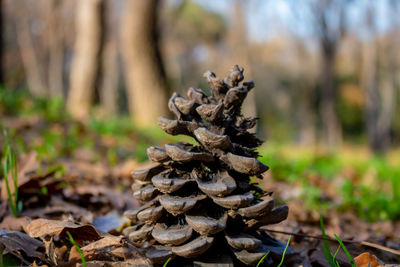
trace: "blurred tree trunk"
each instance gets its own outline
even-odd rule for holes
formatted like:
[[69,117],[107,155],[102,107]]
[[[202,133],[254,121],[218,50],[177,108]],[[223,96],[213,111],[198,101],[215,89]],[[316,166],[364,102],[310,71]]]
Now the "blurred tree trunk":
[[321,106],[322,123],[323,127],[322,131],[324,144],[328,147],[329,151],[333,151],[340,142],[341,138],[341,129],[335,106],[336,101],[337,97],[337,91],[334,79],[334,72],[336,53],[336,45],[338,44],[326,43],[323,40],[322,45],[322,85]]
[[130,111],[136,122],[140,125],[153,125],[158,116],[167,114],[167,89],[165,73],[158,45],[158,35],[157,30],[159,0],[130,0],[125,3],[124,13],[122,18],[121,37],[125,76],[128,91],[128,100]]
[[115,40],[108,40],[105,45],[102,61],[102,81],[100,91],[100,101],[102,109],[106,115],[114,115],[119,111],[117,106],[118,102],[118,80],[119,76],[117,60],[117,46]]
[[[369,35],[369,40],[365,41],[363,45],[363,61],[361,79],[361,84],[365,91],[366,95],[366,107],[365,111],[367,135],[370,147],[373,152],[377,154],[384,154],[390,146],[390,133],[392,120],[395,107],[395,74],[394,70],[396,69],[394,60],[397,48],[388,46],[378,40],[377,34],[375,12],[372,5],[368,5],[366,12],[366,25]],[[379,50],[384,51],[380,57]],[[393,42],[393,39],[388,42]]]
[[[233,6],[232,15],[233,13],[233,22],[231,27],[228,33],[228,37],[230,48],[231,53],[230,57],[233,61],[231,65],[237,64],[244,67],[246,76],[249,80],[253,75],[251,59],[248,47],[247,33],[246,29],[247,29],[245,20],[246,18],[246,12],[243,12],[247,2],[243,0],[235,0],[232,6]],[[247,96],[244,102],[243,107],[243,114],[248,117],[257,117],[257,112],[255,90],[251,90]],[[256,132],[256,127],[251,130]]]
[[116,18],[115,10],[113,8],[113,0],[109,0],[105,3],[107,12],[105,16],[106,23],[105,27],[106,31],[105,35],[106,37],[102,59],[102,77],[100,91],[100,101],[103,112],[107,115],[115,115],[118,111],[117,105],[118,99],[118,82],[119,74],[117,60],[118,53],[117,48],[117,44],[115,30],[115,24],[118,24]]
[[[322,89],[320,106],[320,110],[322,122],[322,133],[323,143],[331,153],[340,143],[342,138],[341,131],[341,127],[335,106],[337,98],[337,88],[335,84],[335,60],[340,42],[345,32],[345,4],[349,2],[348,0],[318,0],[312,5],[312,10],[314,15],[316,31],[318,36],[321,53],[321,67]],[[337,19],[332,20],[333,17]]]
[[53,97],[63,97],[63,55],[64,51],[63,42],[61,14],[61,5],[60,1],[56,0],[49,0],[45,2],[49,5],[47,9],[48,11],[48,47],[49,55],[48,76],[49,94]]
[[0,0],[0,85],[4,85],[4,54],[3,56],[4,50],[4,17],[5,17],[3,13],[4,13],[4,9],[3,4],[4,4],[2,0]]
[[15,1],[15,13],[18,18],[16,21],[16,32],[18,45],[27,79],[28,87],[32,95],[39,97],[47,97],[47,92],[46,83],[44,79],[44,71],[43,66],[37,57],[37,52],[35,49],[33,40],[30,31],[29,13],[25,1]]
[[315,110],[313,110],[313,103],[315,99],[313,92],[313,86],[311,80],[315,79],[310,68],[312,67],[304,68],[303,63],[310,59],[310,55],[308,53],[304,43],[298,38],[294,38],[293,43],[295,47],[298,62],[296,64],[297,68],[295,81],[296,87],[292,94],[292,112],[294,115],[295,123],[298,129],[298,141],[301,145],[312,146],[316,144]]
[[70,88],[67,103],[67,109],[74,118],[80,120],[87,120],[90,108],[99,77],[100,71],[102,46],[103,28],[104,0],[86,0],[77,2],[76,26],[76,37],[74,51],[74,55],[71,67],[70,80]]

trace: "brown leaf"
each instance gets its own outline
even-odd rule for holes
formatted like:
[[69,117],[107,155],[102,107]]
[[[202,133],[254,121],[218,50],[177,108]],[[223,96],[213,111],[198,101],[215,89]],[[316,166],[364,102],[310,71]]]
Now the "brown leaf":
[[25,217],[20,217],[16,218],[12,216],[8,216],[4,218],[4,219],[0,224],[0,228],[9,229],[7,230],[21,231],[29,222],[27,218]]
[[101,237],[95,228],[91,225],[79,225],[73,222],[69,221],[62,221],[42,219],[38,219],[31,222],[24,228],[25,232],[32,237],[40,237],[42,238],[47,235],[52,236],[58,236],[67,237],[66,231],[69,231],[77,243],[81,245],[83,244],[83,241],[95,241],[100,239]]
[[[109,235],[95,242],[89,244],[80,248],[87,262],[94,261],[108,261],[117,262],[122,259],[125,260],[134,259],[138,260],[145,261],[145,258],[138,253],[137,249],[128,243],[125,237],[121,236],[115,236]],[[80,255],[74,246],[70,252],[69,261],[70,263],[75,262],[80,262]]]
[[22,259],[21,251],[27,256],[31,258],[41,258],[42,254],[39,250],[43,249],[43,244],[42,242],[31,237],[26,234],[21,232],[4,229],[0,229],[0,243],[4,245],[6,251],[15,255]]
[[[120,261],[116,262],[110,261],[95,261],[87,262],[87,266],[90,267],[144,267],[148,266],[149,267],[153,266],[152,264],[149,260],[144,258],[139,258],[141,259],[132,259],[125,261]],[[79,263],[75,265],[77,266],[75,267],[82,267],[83,265]]]
[[374,267],[379,266],[379,263],[377,258],[375,255],[371,255],[369,252],[365,252],[356,257],[354,259],[355,262],[357,267]]
[[49,202],[46,207],[25,210],[19,215],[23,216],[27,216],[33,218],[44,218],[49,217],[54,218],[54,216],[58,216],[61,214],[63,215],[72,214],[73,218],[82,220],[87,223],[91,223],[93,217],[92,213],[85,209],[76,205],[64,201],[59,197],[53,196]]
[[[39,163],[36,159],[36,154],[35,150],[25,154],[20,155],[19,160],[17,164],[17,170],[18,174],[17,175],[18,179],[17,183],[18,187],[26,183],[30,180],[30,176],[29,174],[35,171],[39,168]],[[8,199],[8,194],[6,188],[6,183],[4,178],[2,184],[1,189],[2,187],[1,193],[1,197],[3,201],[7,201]],[[10,188],[11,194],[13,194],[15,190],[11,175],[8,175],[8,180]]]
[[87,251],[104,249],[105,248],[115,246],[122,246],[126,241],[125,237],[121,236],[116,236],[108,235],[110,236],[106,236],[99,240],[95,242],[89,244],[81,248],[82,251]]

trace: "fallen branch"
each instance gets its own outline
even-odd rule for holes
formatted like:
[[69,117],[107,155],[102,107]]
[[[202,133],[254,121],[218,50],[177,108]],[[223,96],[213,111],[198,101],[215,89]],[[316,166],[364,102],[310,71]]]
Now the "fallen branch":
[[[400,250],[398,250],[386,247],[381,245],[366,241],[343,240],[342,240],[343,243],[347,243],[358,244],[365,246],[374,248],[391,253],[396,255],[400,255]],[[267,229],[263,228],[263,230],[269,232],[274,233],[278,233],[287,235],[291,235],[300,237],[317,239],[322,240],[327,240],[329,241],[338,242],[336,239],[332,238],[326,238],[319,236],[315,235],[301,234],[290,232],[275,230]]]

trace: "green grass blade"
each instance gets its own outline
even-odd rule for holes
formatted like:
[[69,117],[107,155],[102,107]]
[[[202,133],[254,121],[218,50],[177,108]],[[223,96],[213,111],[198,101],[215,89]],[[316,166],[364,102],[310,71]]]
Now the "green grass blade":
[[270,251],[268,251],[260,260],[256,266],[257,267],[259,267],[261,263],[265,260],[265,258],[269,255]]
[[277,267],[281,267],[283,263],[285,254],[289,245],[290,241],[292,236],[289,236],[289,238],[287,242],[286,246],[283,252],[283,254],[281,260],[281,261]]
[[339,245],[336,251],[333,256],[333,261],[334,259],[335,265],[336,267],[340,267],[339,263],[337,262],[336,257],[341,247],[339,246],[341,245]]
[[[5,145],[3,159],[3,174],[6,184],[7,191],[10,208],[14,217],[18,217],[20,211],[18,207],[18,185],[17,166],[17,162],[16,153],[12,150],[11,143],[7,131],[3,129],[3,133],[5,137]],[[9,179],[13,180],[14,190],[13,195],[11,192],[10,183]],[[10,178],[9,176],[10,173]]]
[[14,182],[14,199],[15,207],[18,201],[18,183],[17,168],[17,164],[16,153],[11,149],[10,148],[12,157],[11,169],[12,179]]
[[330,247],[328,241],[325,239],[329,238],[326,234],[324,225],[322,216],[320,214],[320,226],[322,233],[323,239],[324,237],[323,244],[323,252],[328,262],[331,267],[336,267],[335,262],[334,264],[334,259],[330,250]]
[[172,257],[170,257],[170,259],[169,257],[165,263],[164,263],[163,267],[166,267],[168,263],[172,260]]
[[346,254],[349,260],[351,265],[353,266],[351,267],[356,267],[355,263],[352,257],[346,247],[343,243],[341,239],[335,234],[334,235],[335,237]]
[[[9,183],[8,174],[9,164],[7,156],[6,156],[3,162],[3,174],[6,185],[7,193],[9,201],[10,208],[14,217],[17,217],[18,215],[16,207],[14,204],[15,204],[13,200],[13,195],[12,195]],[[10,150],[7,150],[7,154],[8,152]]]
[[80,256],[83,267],[87,267],[86,261],[85,259],[82,251],[78,244],[76,243],[71,234],[67,231],[67,235],[69,236],[70,241],[76,248]]

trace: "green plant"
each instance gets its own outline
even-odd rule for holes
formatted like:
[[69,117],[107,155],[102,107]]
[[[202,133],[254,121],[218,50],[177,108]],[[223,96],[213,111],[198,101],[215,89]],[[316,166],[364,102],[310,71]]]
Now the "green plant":
[[82,251],[80,247],[75,241],[70,233],[70,232],[67,231],[67,235],[69,236],[70,242],[74,245],[78,252],[80,256],[83,267],[87,267],[87,264]]
[[261,258],[256,267],[259,267],[261,264],[269,254],[271,252],[269,251]]
[[320,216],[320,225],[322,233],[323,241],[323,250],[325,257],[330,265],[332,267],[341,267],[336,259],[336,257],[341,247],[347,256],[352,267],[356,267],[355,263],[348,250],[340,238],[335,234],[334,235],[339,244],[339,246],[334,254],[335,255],[332,255],[328,241],[331,238],[326,234],[322,216]]
[[291,236],[289,236],[287,243],[283,252],[283,254],[280,262],[278,266],[276,267],[281,267],[283,263],[285,255],[291,239]]
[[[320,215],[320,225],[322,233],[323,241],[323,252],[327,260],[331,267],[337,267],[338,265],[338,264],[335,260],[333,255],[332,255],[328,241],[329,237],[330,236],[326,235],[325,228],[323,220],[322,215]],[[335,254],[336,256],[336,253]]]
[[[3,156],[3,175],[6,185],[7,192],[9,203],[12,213],[14,217],[18,217],[19,212],[22,210],[22,202],[18,200],[18,176],[17,171],[16,154],[12,148],[8,135],[7,131],[4,129],[3,133],[5,137],[5,146]],[[11,192],[10,184],[10,180],[13,182],[14,192]]]
[[165,263],[164,263],[163,267],[166,267],[168,263],[172,260],[172,257],[170,257],[170,259],[169,257]]
[[346,254],[349,260],[351,265],[353,266],[351,267],[356,267],[355,263],[348,250],[344,244],[343,243],[341,239],[335,234],[334,235],[335,237],[344,251]]

